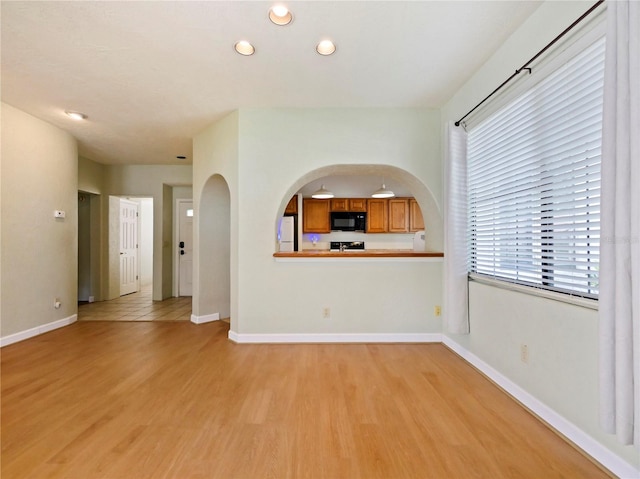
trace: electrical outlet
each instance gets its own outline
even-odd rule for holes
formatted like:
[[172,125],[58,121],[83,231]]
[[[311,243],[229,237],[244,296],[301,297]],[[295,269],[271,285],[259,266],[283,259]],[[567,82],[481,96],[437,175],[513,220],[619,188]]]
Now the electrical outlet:
[[529,354],[528,345],[524,344],[521,344],[520,353],[520,358],[522,363],[528,363],[529,359]]
[[324,307],[323,310],[323,314],[322,312],[323,318],[328,319],[330,318],[330,308],[328,307]]
[[434,314],[436,317],[441,316],[441,307],[438,305],[434,307]]

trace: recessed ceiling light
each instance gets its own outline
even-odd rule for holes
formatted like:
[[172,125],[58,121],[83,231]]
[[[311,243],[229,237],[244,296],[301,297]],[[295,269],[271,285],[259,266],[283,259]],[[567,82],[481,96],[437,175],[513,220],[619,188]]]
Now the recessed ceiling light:
[[71,118],[77,121],[85,120],[88,116],[84,114],[79,112],[73,111],[65,111],[65,114]]
[[269,10],[269,18],[274,24],[282,26],[289,24],[293,18],[291,13],[285,6],[281,5],[276,5]]
[[325,56],[333,54],[336,50],[336,46],[335,45],[332,41],[328,40],[322,40],[316,47],[316,51],[320,54]]
[[255,49],[252,44],[247,41],[243,40],[241,40],[234,45],[235,50],[240,54],[245,56],[249,56],[255,53]]

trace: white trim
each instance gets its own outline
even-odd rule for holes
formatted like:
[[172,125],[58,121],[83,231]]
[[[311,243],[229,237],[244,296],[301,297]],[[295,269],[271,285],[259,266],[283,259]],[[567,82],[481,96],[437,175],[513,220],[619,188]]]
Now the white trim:
[[71,324],[77,321],[77,314],[74,315],[29,329],[0,338],[0,347],[2,347],[21,341],[40,335]]
[[284,333],[280,334],[262,333],[240,333],[230,330],[227,337],[234,342],[244,344],[267,343],[435,343],[443,341],[441,333],[312,333],[308,334],[304,333],[292,334]]
[[332,263],[337,262],[341,263],[350,262],[374,262],[381,263],[390,262],[433,263],[443,262],[443,257],[369,257],[326,257],[318,256],[319,257],[306,256],[302,257],[274,257],[275,262],[290,263],[318,262],[327,263]]
[[621,478],[640,477],[640,471],[604,446],[552,409],[503,375],[474,354],[464,348],[447,335],[442,335],[442,343],[480,371],[510,395],[541,419],[614,474]]
[[216,321],[220,320],[220,316],[219,313],[212,313],[214,314],[210,314],[201,316],[191,315],[191,322],[195,323],[196,324],[201,324],[209,322]]
[[491,278],[474,273],[469,273],[469,281],[499,288],[539,297],[575,305],[590,309],[598,310],[599,304],[598,299],[591,299],[573,295],[568,293],[562,293],[555,291],[548,290],[531,285],[526,285],[504,280]]

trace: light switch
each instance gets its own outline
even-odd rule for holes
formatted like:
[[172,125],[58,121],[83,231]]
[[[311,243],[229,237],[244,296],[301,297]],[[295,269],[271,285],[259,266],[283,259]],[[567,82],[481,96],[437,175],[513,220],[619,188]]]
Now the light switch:
[[60,210],[56,210],[55,212],[54,210],[54,217],[57,218],[65,218],[66,216],[66,215],[65,211]]

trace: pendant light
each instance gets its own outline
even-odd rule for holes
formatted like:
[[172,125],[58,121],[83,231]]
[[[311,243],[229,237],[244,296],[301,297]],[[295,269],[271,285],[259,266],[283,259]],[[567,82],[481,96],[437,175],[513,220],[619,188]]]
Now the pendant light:
[[325,189],[325,185],[323,183],[321,187],[321,188],[312,194],[312,198],[319,199],[327,199],[335,197],[333,193]]
[[394,192],[390,190],[386,189],[386,186],[383,181],[381,188],[374,192],[371,196],[374,198],[390,198],[395,196]]

